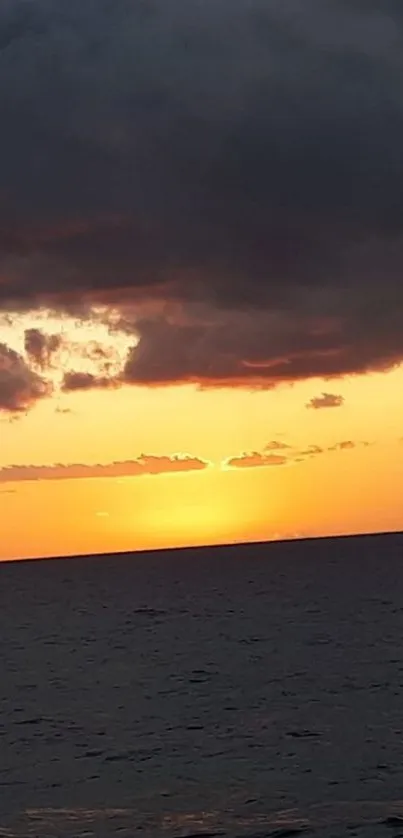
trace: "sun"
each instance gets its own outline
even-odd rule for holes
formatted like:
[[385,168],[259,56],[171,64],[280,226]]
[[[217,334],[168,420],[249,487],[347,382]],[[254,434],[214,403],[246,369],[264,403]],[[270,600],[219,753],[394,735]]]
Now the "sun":
[[212,499],[208,502],[204,501],[184,503],[172,503],[169,507],[160,512],[157,517],[158,527],[165,540],[174,542],[178,544],[204,544],[224,538],[231,529],[233,522],[233,514],[231,510],[226,509],[222,502],[216,503]]
[[[146,549],[177,546],[193,546],[229,541],[239,521],[239,511],[235,506],[231,495],[219,490],[222,475],[219,470],[212,467],[202,472],[164,475],[135,478],[138,482],[141,479],[143,487],[141,510],[137,508],[127,493],[121,507],[122,525],[126,532],[130,529]],[[135,483],[133,489],[140,484]]]

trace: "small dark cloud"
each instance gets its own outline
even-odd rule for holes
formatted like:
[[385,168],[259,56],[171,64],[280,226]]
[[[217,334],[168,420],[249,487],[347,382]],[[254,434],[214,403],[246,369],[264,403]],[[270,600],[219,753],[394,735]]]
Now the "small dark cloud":
[[99,361],[108,362],[116,359],[116,349],[112,346],[105,346],[98,341],[93,340],[83,345],[83,357],[93,361]]
[[288,461],[288,457],[281,455],[262,452],[251,452],[228,458],[224,463],[224,467],[233,469],[236,468],[248,468],[263,467],[280,466],[285,465]]
[[309,446],[305,449],[299,452],[300,457],[310,457],[319,455],[324,453],[325,449],[317,445],[313,445],[315,444]]
[[30,368],[22,356],[4,343],[0,343],[0,411],[11,414],[15,414],[25,412],[35,405],[38,401],[51,394],[51,384]]
[[320,396],[314,397],[306,404],[307,409],[319,409],[341,407],[344,403],[344,397],[341,395],[323,392]]
[[276,440],[273,440],[266,444],[264,448],[265,452],[270,451],[275,451],[286,450],[291,448],[291,446],[284,442]]
[[104,464],[56,464],[35,466],[31,465],[11,465],[0,469],[0,483],[28,481],[56,480],[102,478],[119,478],[136,476],[165,474],[204,470],[208,467],[209,463],[203,459],[184,454],[168,456],[149,455],[145,454],[134,460],[120,461]]
[[112,377],[92,374],[88,372],[73,371],[69,371],[64,374],[61,389],[64,392],[87,391],[97,389],[106,389],[115,388],[119,383],[117,379]]
[[43,371],[51,365],[52,357],[60,347],[62,339],[60,335],[54,334],[49,335],[37,328],[31,328],[24,331],[24,348],[29,360]]
[[55,413],[62,415],[69,415],[74,413],[74,412],[71,408],[65,407],[61,407],[59,406],[55,408]]
[[97,372],[97,376],[105,378],[112,377],[122,365],[120,356],[116,346],[110,345],[105,345],[95,340],[91,340],[86,342],[65,341],[64,345],[67,352],[69,352],[70,356],[88,361],[95,366]]
[[346,440],[337,443],[327,449],[330,451],[334,451],[341,450],[339,451],[347,450],[351,450],[357,447],[358,443],[351,440]]

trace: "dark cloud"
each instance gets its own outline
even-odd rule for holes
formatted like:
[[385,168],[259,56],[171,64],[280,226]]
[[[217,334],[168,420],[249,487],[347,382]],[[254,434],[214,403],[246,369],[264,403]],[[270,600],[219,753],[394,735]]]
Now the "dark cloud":
[[368,335],[362,339],[352,331],[348,337],[340,323],[322,322],[306,311],[306,300],[299,313],[257,309],[245,311],[204,312],[204,319],[193,313],[193,309],[178,320],[160,317],[136,322],[134,329],[139,339],[128,355],[121,378],[125,383],[162,385],[177,382],[199,382],[205,386],[229,384],[234,385],[271,387],[281,382],[301,380],[312,377],[337,377],[343,374],[364,373],[371,369],[383,369],[399,361],[395,351],[390,346],[390,355],[373,359],[373,346]]
[[[158,298],[182,303],[182,322],[172,321],[165,312],[158,323],[132,316],[126,319],[142,341],[126,363],[125,380],[148,383],[181,380],[274,384],[278,381],[387,369],[403,359],[403,202],[401,184],[403,173],[403,6],[390,0],[377,4],[368,0],[251,0],[170,0],[87,0],[4,0],[0,9],[0,115],[3,153],[0,162],[0,298],[5,309],[43,304],[85,309],[95,300],[120,305]],[[205,308],[206,320],[201,324],[194,311],[199,303]]]
[[60,348],[61,342],[61,336],[56,334],[49,335],[37,328],[31,328],[24,331],[24,345],[25,351],[30,361],[43,370],[50,366],[54,354]]
[[113,388],[117,386],[115,379],[105,376],[98,376],[89,372],[69,371],[64,374],[61,388],[63,392],[85,391],[97,389],[104,389]]
[[89,465],[80,463],[64,465],[60,464],[44,465],[37,466],[33,465],[11,465],[0,469],[0,483],[10,483],[24,481],[57,480],[98,478],[102,477],[119,478],[133,476],[152,475],[202,470],[208,467],[208,463],[200,458],[187,455],[160,456],[152,455],[142,455],[138,459],[104,464],[97,464]]
[[50,395],[51,385],[29,367],[23,357],[18,353],[3,343],[0,343],[0,410],[10,414],[24,412],[30,408],[38,401],[44,397]]
[[344,403],[344,398],[342,395],[334,394],[323,392],[320,396],[314,397],[306,404],[306,408],[316,410],[320,409],[329,408],[341,407]]

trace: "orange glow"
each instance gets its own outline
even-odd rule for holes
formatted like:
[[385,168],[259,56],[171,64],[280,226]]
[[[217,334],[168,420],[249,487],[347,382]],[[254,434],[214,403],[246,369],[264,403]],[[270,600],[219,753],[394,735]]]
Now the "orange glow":
[[[11,558],[133,550],[203,544],[403,528],[401,489],[403,482],[403,369],[335,381],[313,381],[256,392],[237,389],[198,390],[195,386],[152,388],[123,387],[116,391],[75,392],[46,399],[20,419],[0,418],[0,557]],[[158,473],[159,461],[150,476],[127,466],[111,467],[152,455],[163,462],[180,451],[193,458],[193,462],[207,461],[211,467],[177,473]],[[307,404],[324,392],[342,395],[344,401],[339,407],[307,410]],[[64,329],[78,340],[112,340],[101,324],[79,336],[67,318]],[[0,337],[20,348],[22,338],[14,327],[2,327]],[[15,468],[13,483],[1,471],[11,466],[22,467],[33,466],[32,481],[23,480],[24,469]],[[249,457],[238,467],[228,469],[225,462],[244,454]],[[68,473],[77,479],[63,480],[63,469],[73,464],[83,466]],[[97,463],[93,479],[87,479],[87,465]],[[58,463],[57,476],[51,470]]]

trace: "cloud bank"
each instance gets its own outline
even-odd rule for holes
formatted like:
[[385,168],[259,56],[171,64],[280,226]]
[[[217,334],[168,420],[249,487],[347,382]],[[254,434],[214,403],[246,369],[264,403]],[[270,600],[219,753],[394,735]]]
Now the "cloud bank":
[[0,483],[52,480],[82,479],[97,478],[118,478],[148,475],[153,475],[203,470],[208,467],[208,463],[200,458],[187,455],[160,456],[154,455],[143,455],[137,459],[103,464],[79,464],[23,465],[11,465],[0,469]]
[[[246,452],[226,459],[223,464],[225,468],[237,469],[291,465],[291,464],[303,462],[312,458],[323,455],[327,453],[349,451],[362,446],[367,448],[369,443],[350,440],[344,440],[327,447],[323,447],[316,444],[311,444],[306,448],[301,450],[292,446],[281,443],[270,443],[261,451]],[[277,448],[282,449],[288,449],[286,453],[279,454],[271,452]]]
[[[46,465],[10,465],[0,468],[0,483],[29,482],[57,480],[104,478],[118,478],[149,475],[156,475],[203,471],[212,465],[207,460],[187,454],[161,455],[143,454],[134,460],[116,461],[104,464],[98,463],[94,464],[74,463],[63,464],[57,463]],[[229,457],[220,464],[223,469],[241,469],[290,465],[327,452],[344,451],[353,449],[361,445],[365,446],[369,444],[346,440],[325,448],[315,445],[311,445],[303,451],[281,442],[271,442],[261,451],[246,452]]]
[[127,356],[123,377],[125,383],[163,384],[171,381],[273,387],[279,382],[388,369],[403,359],[403,203],[401,185],[403,173],[403,4],[348,0],[263,0],[170,0],[89,0],[3,0],[0,10],[0,115],[3,153],[0,162],[0,304],[5,311],[43,305],[86,314],[101,303],[119,309],[122,325],[140,342]]

